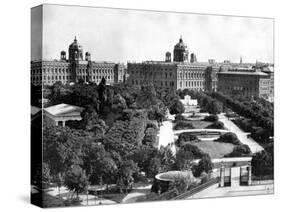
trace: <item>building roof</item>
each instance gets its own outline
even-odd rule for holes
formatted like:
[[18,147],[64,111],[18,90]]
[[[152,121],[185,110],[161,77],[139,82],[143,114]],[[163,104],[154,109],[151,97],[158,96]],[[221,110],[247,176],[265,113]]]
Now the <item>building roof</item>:
[[218,74],[234,75],[247,75],[262,76],[268,76],[268,74],[261,72],[248,72],[232,71],[228,71],[226,72],[219,72]]
[[46,111],[52,115],[56,116],[61,115],[68,113],[75,112],[82,112],[84,108],[72,105],[62,103],[62,104],[55,105],[48,107],[44,109]]

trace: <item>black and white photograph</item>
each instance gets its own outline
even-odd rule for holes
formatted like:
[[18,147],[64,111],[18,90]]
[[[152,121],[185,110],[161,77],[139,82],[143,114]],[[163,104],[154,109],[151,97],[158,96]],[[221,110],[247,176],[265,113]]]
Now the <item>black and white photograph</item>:
[[56,207],[93,206],[114,204],[185,200],[274,194],[274,74],[275,70],[274,57],[274,18],[181,12],[180,7],[178,11],[147,10],[43,4],[31,8],[31,56],[30,60],[31,116],[31,203],[44,208]]

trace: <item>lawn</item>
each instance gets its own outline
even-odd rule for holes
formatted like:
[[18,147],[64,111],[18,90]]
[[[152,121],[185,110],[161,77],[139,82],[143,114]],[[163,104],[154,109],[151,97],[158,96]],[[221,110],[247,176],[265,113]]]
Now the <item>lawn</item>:
[[203,129],[211,124],[212,124],[212,122],[204,121],[187,121],[187,122],[192,124],[193,125],[195,129]]
[[235,145],[228,143],[217,142],[211,141],[199,141],[201,142],[191,143],[196,146],[201,150],[204,152],[209,154],[212,159],[217,158],[221,158],[226,154],[231,153]]

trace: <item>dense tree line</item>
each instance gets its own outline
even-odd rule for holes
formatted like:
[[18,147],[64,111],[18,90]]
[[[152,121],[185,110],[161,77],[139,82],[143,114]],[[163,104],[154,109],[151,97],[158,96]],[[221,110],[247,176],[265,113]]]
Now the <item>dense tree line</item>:
[[273,129],[274,125],[273,118],[273,111],[271,107],[267,108],[263,106],[255,101],[240,101],[233,98],[217,92],[211,93],[212,97],[217,99],[223,103],[226,107],[228,107],[240,115],[250,119],[255,122],[258,126],[268,130],[268,131],[272,137],[273,134]]
[[71,190],[77,193],[84,192],[88,185],[105,184],[103,185],[115,184],[119,187],[121,192],[130,188],[133,182],[141,179],[141,173],[145,173],[147,177],[154,177],[158,172],[173,170],[180,166],[175,157],[172,153],[170,147],[161,147],[158,151],[157,144],[157,133],[158,127],[165,118],[167,108],[181,112],[182,105],[178,105],[179,98],[176,92],[167,90],[155,90],[153,86],[144,86],[140,88],[129,87],[126,85],[118,85],[112,86],[106,85],[104,78],[99,85],[92,83],[86,84],[81,82],[73,85],[64,85],[60,83],[45,87],[44,97],[49,99],[48,106],[63,103],[80,106],[84,108],[81,121],[70,121],[66,123],[66,127],[44,125],[43,133],[44,147],[43,151],[44,159],[44,169],[43,176],[45,182],[51,182],[55,183],[59,186],[65,185]]

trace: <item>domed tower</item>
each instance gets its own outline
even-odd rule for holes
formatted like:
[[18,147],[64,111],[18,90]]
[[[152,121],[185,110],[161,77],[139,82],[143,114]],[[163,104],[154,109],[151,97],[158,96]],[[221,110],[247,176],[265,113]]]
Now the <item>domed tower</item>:
[[192,63],[197,62],[197,58],[195,53],[191,53],[190,58],[190,63]]
[[171,62],[171,53],[170,52],[166,52],[165,57],[165,62]]
[[83,60],[83,51],[82,46],[78,44],[76,37],[76,35],[73,43],[69,45],[69,60],[71,68],[71,82],[75,82],[74,83],[78,82],[78,78],[77,76],[79,72],[79,61]]
[[60,58],[60,60],[65,61],[66,59],[66,52],[65,51],[61,51]]
[[85,55],[85,60],[87,61],[91,61],[91,54],[88,52],[86,52]]
[[174,60],[172,61],[177,62],[188,62],[188,50],[187,46],[183,41],[182,37],[180,37],[179,42],[180,43],[177,43],[174,47]]
[[83,50],[82,46],[78,44],[76,37],[75,35],[74,41],[73,43],[69,45],[69,61],[79,60],[83,60]]

